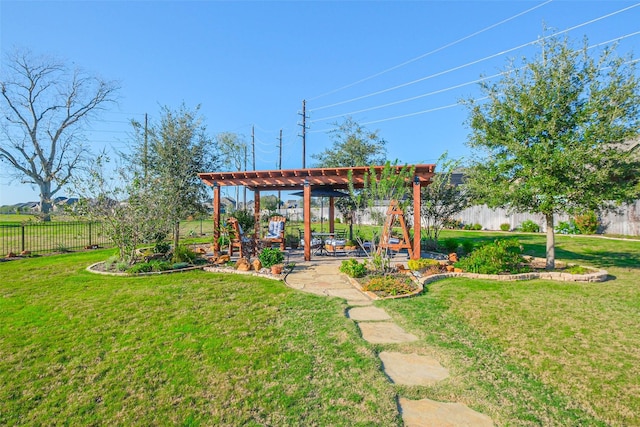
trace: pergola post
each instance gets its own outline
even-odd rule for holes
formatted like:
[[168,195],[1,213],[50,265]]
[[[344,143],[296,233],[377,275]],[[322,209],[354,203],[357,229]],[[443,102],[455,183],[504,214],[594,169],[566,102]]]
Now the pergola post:
[[260,236],[260,191],[254,188],[254,233],[255,239],[256,245]]
[[334,233],[335,223],[335,202],[334,197],[329,197],[329,231],[330,233]]
[[214,251],[214,255],[218,256],[220,252],[220,243],[219,241],[220,233],[220,187],[217,183],[213,183],[213,225],[214,229],[213,231],[214,239],[213,243]]
[[303,195],[303,205],[304,227],[304,261],[311,261],[311,188],[308,181],[306,179],[304,182]]
[[413,226],[414,230],[413,245],[413,258],[418,260],[421,256],[421,186],[419,176],[415,176],[413,180],[413,207],[414,213]]

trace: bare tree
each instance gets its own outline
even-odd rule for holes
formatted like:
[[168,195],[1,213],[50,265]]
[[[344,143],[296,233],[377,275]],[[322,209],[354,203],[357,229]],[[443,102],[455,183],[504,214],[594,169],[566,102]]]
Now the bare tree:
[[58,60],[34,56],[30,51],[16,51],[6,57],[0,82],[2,116],[0,120],[3,137],[0,141],[0,162],[7,162],[11,168],[10,176],[23,182],[37,185],[40,192],[40,209],[43,220],[48,221],[53,197],[69,180],[77,169],[81,167],[89,152],[84,139],[83,128],[94,113],[115,101],[115,95],[119,87],[116,83],[106,81],[77,69],[71,69]]

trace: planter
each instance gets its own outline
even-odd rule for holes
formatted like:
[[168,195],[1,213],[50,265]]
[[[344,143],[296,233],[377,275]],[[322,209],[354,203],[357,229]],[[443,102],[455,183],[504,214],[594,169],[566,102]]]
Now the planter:
[[278,275],[282,273],[283,269],[283,265],[281,264],[276,264],[272,266],[271,267],[271,273],[275,275]]

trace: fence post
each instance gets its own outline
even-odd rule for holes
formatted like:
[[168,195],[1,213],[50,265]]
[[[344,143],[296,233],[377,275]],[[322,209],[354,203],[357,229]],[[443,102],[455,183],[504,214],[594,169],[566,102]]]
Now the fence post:
[[88,244],[90,248],[92,245],[92,223],[90,220],[88,224],[89,232],[89,240]]
[[24,252],[25,250],[25,225],[23,224],[21,224],[21,251]]

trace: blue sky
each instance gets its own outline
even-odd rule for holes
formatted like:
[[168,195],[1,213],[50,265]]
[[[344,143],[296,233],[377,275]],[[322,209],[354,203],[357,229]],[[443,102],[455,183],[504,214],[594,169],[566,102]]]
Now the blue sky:
[[[462,99],[480,96],[476,80],[502,71],[510,58],[533,57],[537,50],[530,44],[544,35],[543,26],[564,32],[577,43],[586,36],[593,45],[619,38],[619,55],[631,54],[640,44],[640,2],[559,0],[513,1],[260,1],[0,1],[0,49],[27,48],[39,54],[51,54],[122,85],[119,104],[95,119],[86,135],[92,150],[127,150],[130,119],[158,119],[161,105],[177,108],[183,103],[191,108],[199,104],[210,135],[234,131],[250,142],[251,128],[255,127],[256,169],[273,169],[278,165],[278,131],[283,130],[283,168],[302,167],[301,112],[303,98],[307,103],[307,167],[313,166],[312,155],[332,145],[327,131],[348,115],[386,139],[389,158],[408,163],[434,163],[445,150],[455,159],[471,155],[465,145],[468,133],[466,108],[456,104]],[[0,172],[0,205],[38,199],[37,189],[7,181],[5,171]]]

